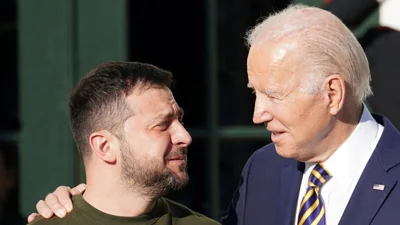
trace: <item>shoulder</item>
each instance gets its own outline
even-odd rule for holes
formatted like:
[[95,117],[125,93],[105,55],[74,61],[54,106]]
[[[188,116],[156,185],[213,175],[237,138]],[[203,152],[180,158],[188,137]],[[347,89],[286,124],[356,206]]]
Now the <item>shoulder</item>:
[[202,214],[192,210],[182,204],[176,202],[166,198],[161,198],[172,217],[176,218],[178,220],[184,220],[186,225],[187,224],[197,224],[214,225],[221,224],[216,221]]
[[247,170],[255,172],[261,169],[263,170],[267,168],[278,168],[283,167],[291,163],[295,162],[295,160],[291,159],[284,158],[281,156],[277,154],[275,147],[273,143],[264,146],[253,153],[248,160],[245,167],[247,168]]
[[83,220],[82,221],[83,218],[80,212],[79,213],[75,204],[74,207],[72,211],[68,213],[62,218],[60,218],[54,215],[50,218],[44,218],[41,216],[40,215],[36,217],[36,219],[32,222],[27,225],[61,225],[78,224],[82,224]]
[[68,219],[69,215],[68,215],[64,218],[60,218],[56,216],[54,216],[52,217],[47,219],[42,217],[43,216],[38,216],[34,221],[28,224],[29,225],[62,225],[67,224],[69,220]]

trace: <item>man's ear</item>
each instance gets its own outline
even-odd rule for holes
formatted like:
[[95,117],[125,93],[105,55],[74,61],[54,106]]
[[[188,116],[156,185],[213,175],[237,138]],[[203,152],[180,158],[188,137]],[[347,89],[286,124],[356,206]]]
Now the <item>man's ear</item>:
[[343,106],[345,98],[346,90],[345,82],[344,81],[341,76],[340,76],[336,74],[335,75],[331,75],[325,79],[324,85],[325,89],[326,96],[328,100],[328,104],[329,110],[331,115],[337,115],[341,110]]
[[117,160],[116,151],[117,153],[115,146],[116,148],[115,137],[111,133],[105,130],[100,130],[102,131],[95,132],[90,135],[89,140],[90,145],[93,152],[93,154],[95,154],[99,157],[104,161],[110,164],[115,164]]

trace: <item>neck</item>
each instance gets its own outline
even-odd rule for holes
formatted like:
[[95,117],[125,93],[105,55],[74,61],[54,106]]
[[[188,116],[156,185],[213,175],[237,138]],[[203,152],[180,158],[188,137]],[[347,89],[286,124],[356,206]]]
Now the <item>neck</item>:
[[[354,110],[354,106],[351,110],[344,110],[333,119],[329,130],[323,139],[321,145],[317,149],[321,154],[317,154],[318,156],[306,161],[309,162],[324,162],[331,157],[331,156],[350,136],[356,128],[358,124],[362,114],[363,106],[355,108]],[[358,113],[354,113],[355,110]]]
[[142,215],[151,212],[155,205],[156,200],[146,196],[139,194],[141,192],[133,192],[132,190],[128,190],[121,185],[119,178],[115,178],[116,176],[105,171],[98,170],[95,175],[87,172],[87,185],[83,197],[88,203],[97,209],[105,213],[116,216],[129,217],[133,217]]

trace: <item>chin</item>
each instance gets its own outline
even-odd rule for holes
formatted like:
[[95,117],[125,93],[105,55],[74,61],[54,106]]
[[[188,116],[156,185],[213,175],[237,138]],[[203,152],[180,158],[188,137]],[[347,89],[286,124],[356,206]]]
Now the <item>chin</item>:
[[189,181],[189,177],[188,175],[186,166],[184,167],[176,167],[170,168],[172,167],[167,167],[168,173],[171,174],[178,183],[187,183],[188,179]]
[[187,164],[185,163],[172,163],[166,166],[167,169],[175,174],[186,174],[187,172]]
[[173,171],[175,178],[178,182],[179,183],[183,184],[181,185],[185,185],[187,184],[189,180],[189,176],[187,172],[186,173],[186,169],[183,171],[181,171],[177,172]]
[[275,146],[275,147],[277,154],[285,158],[292,158],[296,159],[298,154],[296,154],[298,153],[291,148],[288,148]]
[[186,183],[189,179],[189,177],[187,173],[185,172],[174,172],[176,178],[179,182]]

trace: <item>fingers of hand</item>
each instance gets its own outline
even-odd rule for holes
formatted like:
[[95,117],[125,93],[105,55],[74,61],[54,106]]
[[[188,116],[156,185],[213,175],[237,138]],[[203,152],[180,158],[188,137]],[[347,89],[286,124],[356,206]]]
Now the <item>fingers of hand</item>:
[[67,212],[71,212],[73,207],[72,204],[71,198],[71,194],[70,194],[72,189],[70,187],[64,186],[59,186],[53,193],[56,198],[57,198],[57,202],[54,203],[58,203],[63,206],[63,207]]
[[70,193],[74,196],[75,195],[82,193],[86,188],[86,184],[82,184],[84,183],[80,184],[77,186],[71,189]]
[[27,220],[29,224],[30,223],[33,222],[35,219],[39,214],[37,213],[33,213],[29,215]]
[[[51,212],[56,214],[57,216],[61,218],[65,216],[67,212],[66,208],[60,203],[58,196],[52,193],[51,193],[47,195],[45,199],[45,203],[40,205],[41,207],[41,211],[42,209],[44,213],[46,213],[50,210]],[[38,210],[41,215],[43,214],[39,211],[39,207],[38,209]]]

